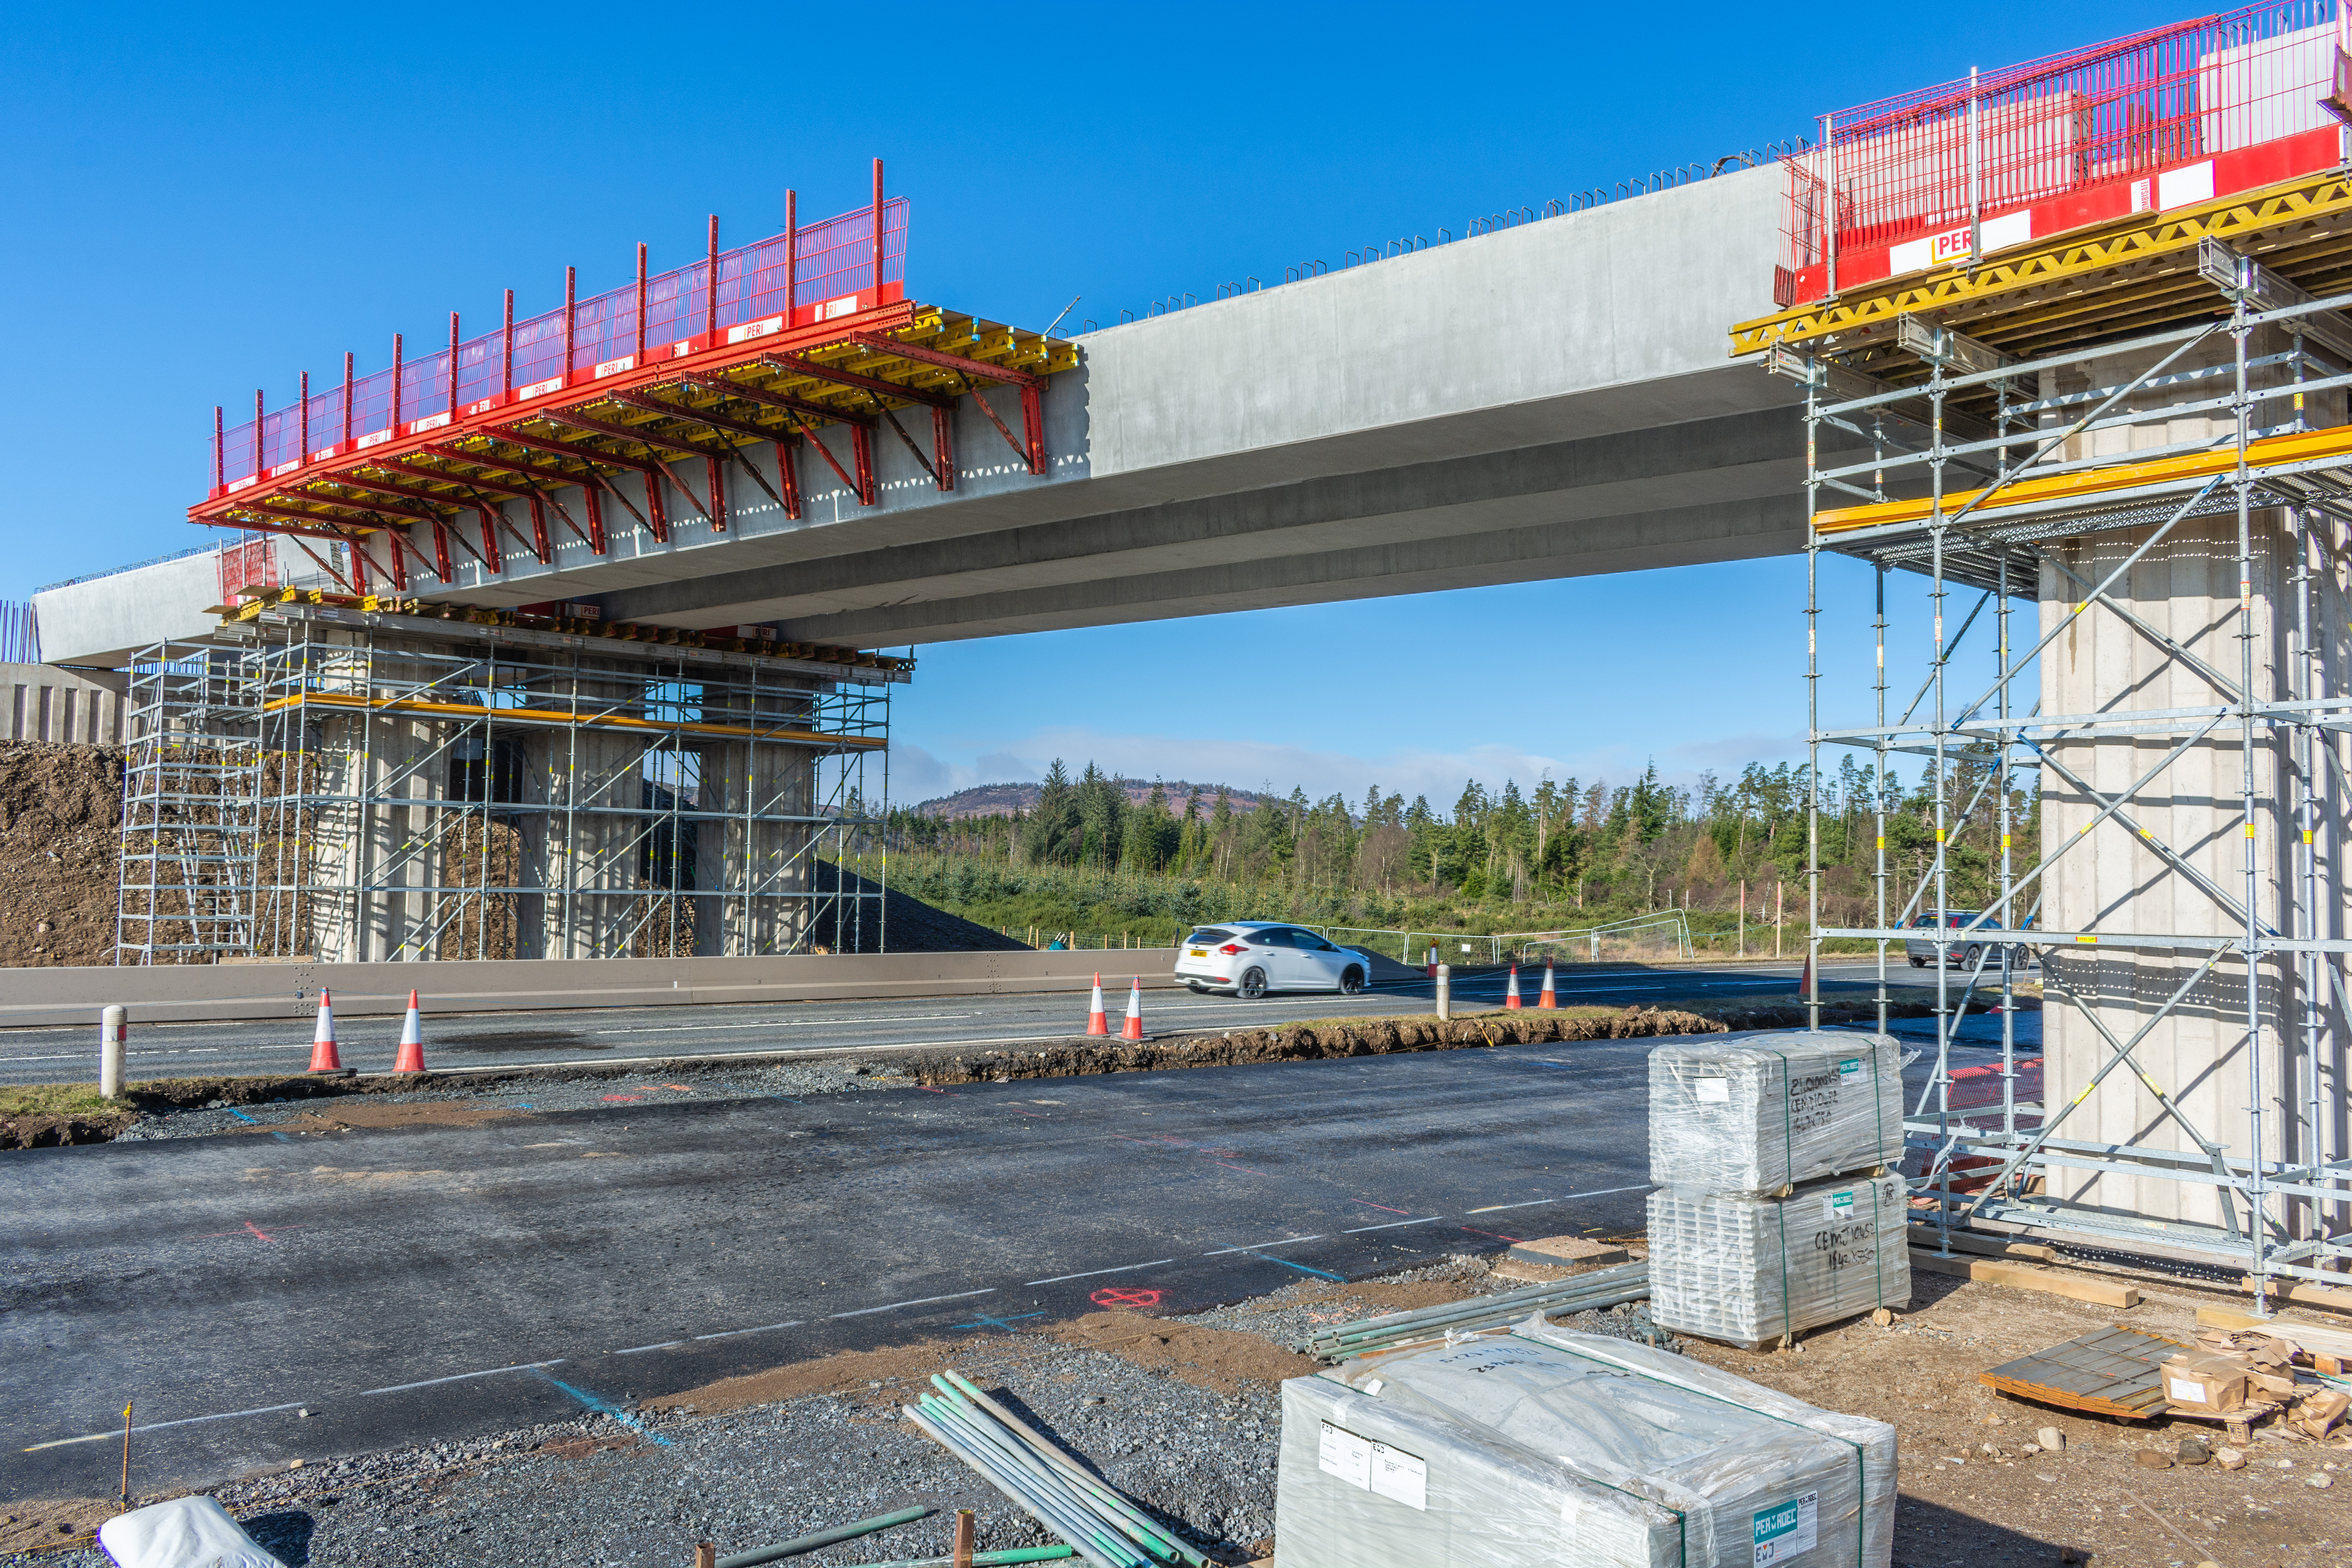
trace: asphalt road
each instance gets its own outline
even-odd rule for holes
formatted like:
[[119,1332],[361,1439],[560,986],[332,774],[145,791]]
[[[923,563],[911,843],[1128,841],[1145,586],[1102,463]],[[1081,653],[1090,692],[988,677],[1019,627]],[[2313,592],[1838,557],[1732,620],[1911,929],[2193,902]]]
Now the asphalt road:
[[1520,1237],[1640,1226],[1646,1174],[1646,1041],[1543,1046],[785,1100],[665,1104],[303,1138],[227,1137],[47,1150],[8,1155],[10,1221],[0,1236],[0,1381],[7,1418],[0,1491],[7,1499],[110,1492],[123,1403],[136,1399],[135,1485],[202,1484],[262,1466],[512,1427],[834,1351],[1028,1324],[1121,1304],[1189,1310],[1307,1278],[1353,1277]]
[[[622,1061],[694,1056],[820,1054],[940,1045],[1032,1044],[1079,1035],[1084,1027],[1085,996],[1066,994],[952,996],[912,1001],[767,1004],[425,1015],[428,1063],[439,1070]],[[142,1024],[132,1020],[127,1068],[131,1079],[295,1072],[307,1066],[311,1044],[308,1026],[282,1022]],[[1423,1012],[1433,1008],[1433,986],[1423,981],[1381,986],[1366,996],[1282,995],[1255,1001],[1162,991],[1146,994],[1145,1022],[1151,1032],[1242,1027],[1314,1017]],[[1799,966],[1767,961],[1743,968],[1654,969],[1631,965],[1560,971],[1558,990],[1563,1002],[1620,1005],[1684,997],[1788,994]],[[91,1080],[97,1077],[95,1023],[85,1027],[0,1029],[0,1084]],[[338,1024],[342,1060],[364,1071],[389,1070],[398,1037],[398,1019],[370,1017]],[[1454,986],[1458,1005],[1492,1007],[1503,1000],[1503,976],[1465,977]],[[1850,994],[1867,987],[1868,961],[1823,965],[1824,992]],[[1115,1021],[1125,1006],[1124,977],[1106,971],[1107,1002]],[[1521,973],[1526,1002],[1535,1003],[1540,971]],[[1906,984],[1920,976],[1898,967]]]

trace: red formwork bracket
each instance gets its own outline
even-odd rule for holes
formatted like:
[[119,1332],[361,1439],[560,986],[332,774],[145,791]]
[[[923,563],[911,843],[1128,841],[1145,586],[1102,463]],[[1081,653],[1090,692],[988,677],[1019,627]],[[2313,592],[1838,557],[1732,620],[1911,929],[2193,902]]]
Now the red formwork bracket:
[[436,518],[432,523],[434,545],[433,565],[436,575],[445,584],[455,580],[448,548],[448,535],[445,524]]
[[953,491],[956,474],[952,436],[952,416],[949,408],[935,405],[932,409],[934,452],[934,477],[938,490]]
[[531,524],[533,552],[541,564],[552,564],[553,556],[546,521],[542,497],[534,491],[528,496],[529,513]]
[[873,451],[871,426],[856,425],[851,427],[853,452],[856,474],[855,489],[862,505],[876,505],[878,498]]
[[499,520],[494,508],[487,501],[476,504],[481,526],[482,546],[479,559],[492,575],[501,575],[503,572],[503,554],[497,531]]
[[802,492],[798,478],[795,450],[801,438],[797,437],[778,437],[774,445],[779,471],[782,502],[787,521],[800,521],[803,513]]

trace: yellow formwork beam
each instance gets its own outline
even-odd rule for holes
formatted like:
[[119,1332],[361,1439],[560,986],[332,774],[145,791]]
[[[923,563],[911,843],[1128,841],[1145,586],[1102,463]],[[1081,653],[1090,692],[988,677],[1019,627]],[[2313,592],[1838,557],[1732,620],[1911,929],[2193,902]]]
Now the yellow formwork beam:
[[[1948,493],[1942,500],[1946,516],[1973,506],[1971,517],[1997,516],[2001,508],[2067,499],[2095,502],[2101,494],[2171,481],[2192,481],[2235,473],[2239,457],[2233,446],[2211,451],[2136,462],[2126,460],[2094,469],[2013,482],[1990,496],[1985,489]],[[2352,458],[2352,424],[2311,433],[2279,436],[2251,442],[2245,452],[2250,473],[2275,466],[2340,457]],[[1816,512],[1812,526],[1819,536],[1884,525],[1928,521],[1937,511],[1933,500],[1923,497]]]
[[591,714],[398,698],[370,699],[337,693],[309,692],[273,700],[264,705],[264,711],[274,712],[295,707],[321,706],[343,710],[452,718],[501,720],[514,722],[615,729],[643,732],[687,734],[803,744],[835,750],[880,751],[887,748],[887,740],[804,731],[636,719],[624,715]]
[[2078,314],[2086,295],[2115,293],[2120,308],[2136,286],[2163,287],[2179,268],[2166,263],[2193,266],[2196,247],[2206,237],[2223,238],[2241,249],[2255,249],[2261,238],[2306,228],[2314,238],[2331,237],[2352,226],[2352,182],[2340,174],[2314,176],[2153,217],[2141,216],[1987,259],[1972,268],[1963,264],[1861,288],[1733,327],[1730,353],[1736,358],[1774,347],[1836,339],[1841,351],[1859,347],[1864,340],[1892,339],[1897,317],[1910,311],[1954,323],[2000,313],[2005,325],[2022,324],[2006,308],[2042,306]]

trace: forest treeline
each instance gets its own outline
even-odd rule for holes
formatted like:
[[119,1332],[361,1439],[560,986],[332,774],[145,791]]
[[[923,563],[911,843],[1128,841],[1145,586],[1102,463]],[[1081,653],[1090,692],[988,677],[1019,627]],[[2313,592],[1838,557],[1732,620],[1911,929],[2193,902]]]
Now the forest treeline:
[[[1473,780],[1446,811],[1373,786],[1359,801],[1265,791],[1255,809],[1239,809],[1223,790],[1171,795],[1157,785],[1132,804],[1126,780],[1089,763],[1076,776],[1057,759],[1030,811],[950,820],[900,809],[888,817],[892,884],[979,919],[1050,923],[1066,910],[1075,929],[1119,929],[1118,918],[1160,925],[1249,915],[1384,928],[1447,918],[1460,930],[1544,929],[1671,908],[1734,919],[1744,883],[1751,919],[1769,918],[1777,889],[1801,919],[1809,778],[1802,765],[1750,763],[1728,780],[1708,772],[1687,790],[1663,782],[1654,763],[1629,784],[1545,778],[1491,790]],[[1822,863],[1825,924],[1866,924],[1876,855],[1871,772],[1850,755],[1822,778]],[[1948,873],[1954,907],[1980,905],[1998,875],[1999,800],[1985,769],[1966,761],[1952,764]],[[1932,860],[1936,827],[1929,774],[1922,770],[1906,785],[1889,774],[1885,850],[1897,907]],[[2027,792],[2012,791],[2009,807],[2016,867],[2032,867],[2038,843],[2038,805]]]

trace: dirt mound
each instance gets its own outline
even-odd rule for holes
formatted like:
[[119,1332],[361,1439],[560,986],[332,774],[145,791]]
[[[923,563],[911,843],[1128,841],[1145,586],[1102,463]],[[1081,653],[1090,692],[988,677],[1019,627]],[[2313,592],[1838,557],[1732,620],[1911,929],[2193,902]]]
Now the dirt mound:
[[0,1151],[102,1143],[112,1140],[136,1120],[135,1113],[128,1111],[113,1115],[82,1116],[24,1115],[0,1120]]
[[112,963],[124,752],[119,747],[0,741],[0,967],[90,965]]
[[922,1083],[932,1085],[1319,1059],[1526,1044],[1723,1033],[1729,1026],[1688,1011],[1646,1008],[1637,1005],[1620,1011],[1590,1010],[1580,1014],[1498,1012],[1444,1022],[1426,1016],[1316,1021],[1286,1026],[1144,1043],[1060,1046],[1027,1052],[926,1052],[912,1056],[908,1070]]
[[0,1512],[0,1553],[48,1552],[69,1547],[88,1548],[93,1544],[97,1526],[121,1510],[113,1499],[78,1498],[25,1500],[10,1502]]
[[843,1352],[723,1379],[697,1388],[646,1399],[640,1407],[651,1411],[680,1408],[705,1415],[819,1394],[845,1394],[889,1405],[911,1399],[925,1387],[929,1377],[951,1366],[968,1342],[929,1338],[904,1345]]
[[1108,1352],[1149,1369],[1164,1372],[1195,1386],[1232,1394],[1247,1379],[1271,1384],[1316,1372],[1318,1363],[1310,1358],[1278,1347],[1257,1334],[1118,1311],[1100,1311],[1050,1327],[1045,1331],[1066,1344]]

